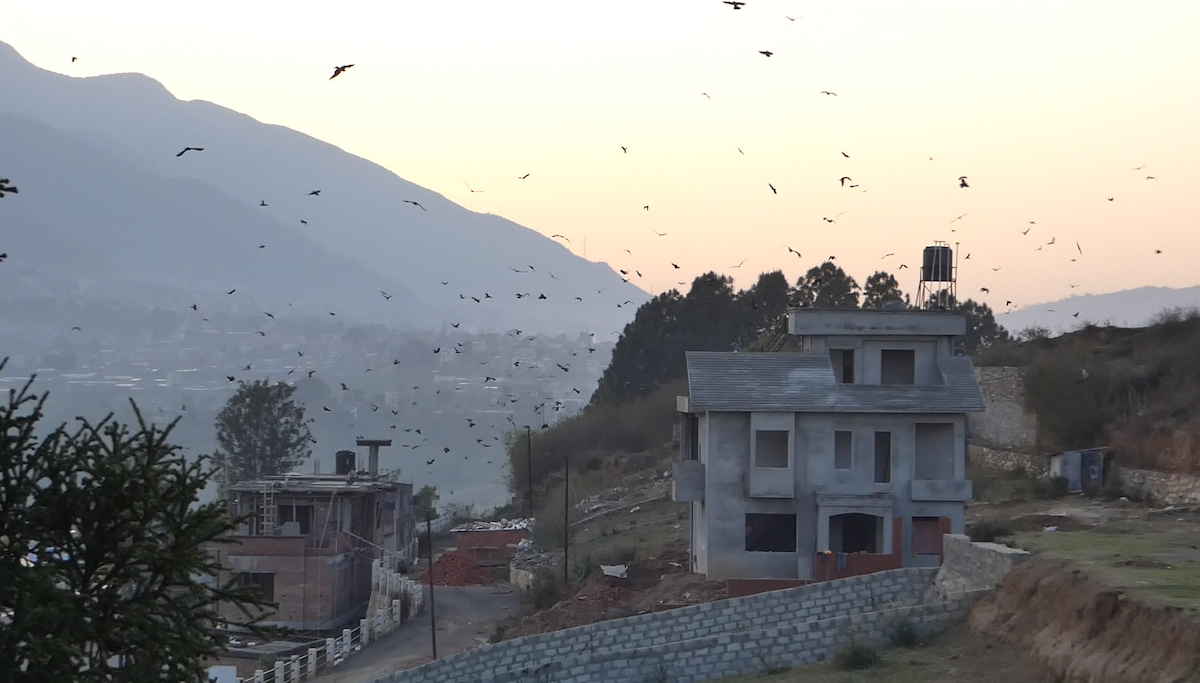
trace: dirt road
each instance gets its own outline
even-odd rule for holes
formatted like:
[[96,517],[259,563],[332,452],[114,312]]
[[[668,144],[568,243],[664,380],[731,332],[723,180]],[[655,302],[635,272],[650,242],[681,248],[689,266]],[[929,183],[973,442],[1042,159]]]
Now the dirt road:
[[[518,611],[518,593],[508,586],[435,587],[435,609],[437,621],[437,644],[439,658],[477,647],[486,642],[496,623]],[[427,608],[418,617],[407,622],[391,633],[355,654],[329,673],[314,679],[322,683],[364,683],[428,661],[432,658],[429,612]]]

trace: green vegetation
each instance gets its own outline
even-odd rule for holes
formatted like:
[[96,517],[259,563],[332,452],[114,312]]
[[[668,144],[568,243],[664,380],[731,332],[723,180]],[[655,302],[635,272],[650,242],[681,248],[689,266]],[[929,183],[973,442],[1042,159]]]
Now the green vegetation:
[[888,624],[888,638],[892,646],[906,648],[914,648],[921,644],[916,628],[915,624],[908,615],[893,617]]
[[872,668],[880,664],[882,659],[878,650],[868,642],[855,638],[837,651],[834,657],[834,663],[837,668],[847,671],[853,671]]
[[969,526],[966,531],[971,541],[976,542],[996,542],[1003,538],[1013,536],[1013,530],[1009,522],[1002,520],[981,520]]
[[1012,365],[1025,367],[1026,405],[1038,415],[1039,440],[1046,450],[1056,451],[1110,445],[1120,453],[1122,465],[1171,471],[1200,472],[1200,461],[1184,442],[1200,431],[1200,355],[1194,351],[1200,344],[1200,312],[1193,309],[1168,309],[1155,316],[1150,327],[1135,329],[1087,325],[1074,332],[1053,338],[1034,332],[1022,335],[1026,341],[995,345],[976,356],[977,365]]
[[[255,587],[218,582],[218,565],[209,548],[237,526],[220,502],[197,504],[197,497],[215,473],[206,457],[190,463],[169,439],[177,420],[163,430],[145,421],[135,405],[136,430],[107,417],[96,424],[80,417],[74,429],[62,425],[39,438],[38,429],[48,395],[32,395],[32,378],[19,390],[10,390],[7,401],[0,404],[0,653],[0,681],[74,681],[79,683],[165,680],[207,682],[206,658],[221,652],[229,637],[217,626],[230,624],[217,615],[217,606],[233,607],[247,618],[239,625],[265,637],[250,614],[270,606]],[[117,654],[125,658],[121,668],[111,669],[106,662]]]
[[271,384],[266,380],[258,380],[248,384],[242,383],[216,418],[216,438],[218,447],[213,457],[221,471],[222,486],[289,472],[311,455],[310,445],[312,437],[305,419],[304,409],[291,398],[297,387],[281,382]]
[[440,518],[440,514],[437,509],[437,504],[439,497],[436,491],[436,487],[426,484],[418,491],[413,495],[412,502],[413,512],[418,522]]
[[1115,588],[1122,589],[1151,602],[1200,610],[1200,552],[1195,535],[1171,529],[1147,529],[1143,527],[1130,527],[1127,531],[1118,526],[1102,530],[1045,533],[1035,532],[1019,533],[1014,537],[1015,546],[1044,553],[1048,556],[1070,560],[1085,570],[1087,574]]

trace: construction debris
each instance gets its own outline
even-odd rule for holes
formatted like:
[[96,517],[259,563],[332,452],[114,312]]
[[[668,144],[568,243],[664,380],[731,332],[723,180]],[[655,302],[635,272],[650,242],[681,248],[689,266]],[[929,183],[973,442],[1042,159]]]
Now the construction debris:
[[[433,577],[435,586],[456,586],[489,585],[495,582],[496,578],[494,573],[481,567],[469,558],[455,551],[446,551],[434,562]],[[428,584],[428,574],[424,572],[414,579],[421,583]]]
[[466,531],[489,531],[512,530],[532,530],[534,520],[526,518],[512,520],[502,519],[499,521],[470,521],[452,528],[451,531],[455,532]]

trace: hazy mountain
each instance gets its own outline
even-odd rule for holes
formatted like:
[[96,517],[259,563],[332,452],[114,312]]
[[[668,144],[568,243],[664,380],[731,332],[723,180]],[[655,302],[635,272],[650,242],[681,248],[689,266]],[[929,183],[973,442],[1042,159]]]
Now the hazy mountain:
[[1072,329],[1085,323],[1108,324],[1124,327],[1144,327],[1154,315],[1167,308],[1200,306],[1200,285],[1186,288],[1146,287],[1103,294],[1079,295],[1056,301],[1028,306],[1011,312],[997,315],[997,321],[1012,333],[1034,326],[1047,328],[1054,333]]
[[[7,175],[15,177],[21,193],[6,201],[0,214],[2,250],[11,254],[0,275],[9,293],[19,284],[12,279],[29,278],[32,290],[48,279],[74,281],[79,295],[128,301],[161,303],[164,292],[185,296],[205,307],[251,305],[283,313],[295,301],[304,314],[337,310],[364,316],[391,307],[411,316],[427,312],[416,296],[406,296],[395,281],[360,268],[346,258],[335,255],[262,214],[198,180],[161,177],[35,121],[0,113],[0,155]],[[385,302],[379,291],[390,288],[399,295],[398,302]]]
[[[177,100],[158,82],[137,73],[75,79],[33,67],[8,45],[0,44],[0,111],[35,121],[67,133],[108,154],[111,169],[118,160],[148,176],[172,179],[175,196],[159,200],[145,222],[128,226],[127,236],[162,231],[165,216],[183,217],[208,202],[221,203],[231,231],[240,232],[246,215],[234,210],[239,205],[282,228],[275,241],[301,235],[328,252],[360,262],[366,269],[395,282],[438,311],[421,321],[436,324],[448,319],[478,328],[613,332],[627,323],[635,307],[616,307],[627,299],[640,305],[649,295],[622,280],[607,266],[577,257],[560,244],[503,218],[472,212],[373,163],[286,127],[266,124],[209,102]],[[4,173],[22,189],[21,200],[43,191],[22,165],[4,155]],[[52,226],[68,235],[88,236],[87,224],[72,222]],[[174,255],[159,266],[168,271],[193,269]],[[330,261],[326,269],[345,273],[346,260]],[[54,194],[48,203],[80,203],[75,198]],[[174,156],[186,146],[205,147],[203,152]],[[402,323],[412,317],[401,314],[379,322]],[[22,217],[32,225],[40,217],[30,210]],[[85,165],[74,172],[86,177],[92,170]],[[60,154],[51,147],[41,151],[52,158]],[[403,202],[418,201],[425,211]],[[320,188],[319,198],[306,194]]]

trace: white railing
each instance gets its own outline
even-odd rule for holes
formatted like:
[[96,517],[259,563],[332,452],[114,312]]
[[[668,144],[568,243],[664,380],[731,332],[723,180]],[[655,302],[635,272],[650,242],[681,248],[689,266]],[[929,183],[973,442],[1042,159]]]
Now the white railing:
[[[343,629],[340,636],[326,639],[323,647],[310,647],[306,653],[277,661],[271,670],[258,669],[251,678],[239,678],[237,683],[297,683],[308,680],[328,671],[362,648],[396,629],[405,618],[411,618],[421,612],[424,600],[423,586],[407,577],[383,568],[381,560],[374,560],[372,568],[372,597],[366,618],[361,619],[357,627]],[[410,610],[407,615],[403,615],[402,604],[407,598]],[[383,599],[387,604],[372,611],[370,608]]]

